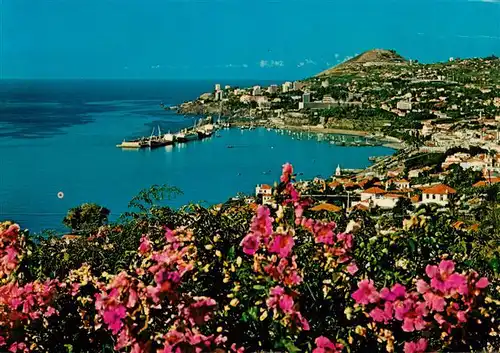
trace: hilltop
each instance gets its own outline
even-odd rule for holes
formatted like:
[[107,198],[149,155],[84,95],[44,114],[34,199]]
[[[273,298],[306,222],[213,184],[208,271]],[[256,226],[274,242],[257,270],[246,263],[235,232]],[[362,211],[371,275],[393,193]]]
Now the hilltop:
[[394,50],[374,49],[365,52],[347,61],[326,70],[316,75],[317,76],[326,76],[337,73],[347,71],[356,71],[362,67],[371,66],[380,66],[396,64],[406,64],[408,61]]

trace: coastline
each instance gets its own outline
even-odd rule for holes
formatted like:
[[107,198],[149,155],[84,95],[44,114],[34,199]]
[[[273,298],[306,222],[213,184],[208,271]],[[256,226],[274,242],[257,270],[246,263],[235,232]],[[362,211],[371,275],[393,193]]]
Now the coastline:
[[[304,125],[300,126],[286,126],[273,126],[273,130],[277,128],[292,131],[310,132],[315,133],[334,134],[354,136],[365,137],[371,134],[370,132],[361,130],[344,129],[334,128],[326,128],[315,126],[308,126]],[[405,148],[404,143],[400,140],[393,137],[388,136],[381,138],[376,138],[383,143],[382,146],[396,150],[401,150]],[[249,123],[237,122],[232,122],[231,124],[238,127],[243,126],[247,126]],[[260,126],[265,127],[265,125],[261,125],[257,125]]]

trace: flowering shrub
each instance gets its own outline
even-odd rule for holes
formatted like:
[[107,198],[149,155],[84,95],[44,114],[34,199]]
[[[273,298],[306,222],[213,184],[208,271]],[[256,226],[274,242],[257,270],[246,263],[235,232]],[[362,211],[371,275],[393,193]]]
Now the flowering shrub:
[[[286,164],[274,195],[276,205],[258,206],[253,211],[245,204],[226,204],[218,210],[191,205],[178,211],[153,207],[146,212],[138,213],[116,225],[103,226],[89,236],[74,240],[43,239],[36,243],[27,240],[17,225],[5,223],[0,226],[0,349],[16,352],[94,352],[106,349],[124,352],[231,352],[278,351],[323,353],[330,352],[380,351],[413,353],[447,349],[471,350],[497,346],[499,308],[498,291],[498,278],[481,276],[460,258],[464,254],[449,252],[454,248],[451,240],[447,248],[424,228],[430,224],[424,216],[391,235],[379,235],[367,215],[355,212],[338,224],[329,218],[319,219],[308,210],[312,200],[302,198],[295,185],[292,165]],[[414,244],[414,235],[423,239]]]

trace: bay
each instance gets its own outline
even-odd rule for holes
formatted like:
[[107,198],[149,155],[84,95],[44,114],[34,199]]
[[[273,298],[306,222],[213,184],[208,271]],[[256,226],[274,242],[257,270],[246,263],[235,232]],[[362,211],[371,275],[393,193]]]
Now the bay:
[[[169,203],[174,208],[190,202],[201,202],[206,205],[224,202],[239,192],[252,194],[257,183],[272,183],[278,180],[282,164],[290,162],[303,179],[331,176],[339,163],[342,168],[363,168],[370,164],[368,157],[391,154],[393,150],[383,147],[341,147],[318,141],[315,137],[296,139],[291,135],[260,129],[242,131],[238,129],[221,130],[218,137],[152,150],[121,150],[115,146],[124,139],[150,134],[153,127],[159,126],[163,132],[173,131],[192,125],[198,117],[184,117],[160,108],[159,103],[175,105],[212,89],[214,82],[202,81],[98,81],[67,80],[63,81],[0,81],[0,220],[16,220],[22,227],[35,231],[46,229],[65,230],[61,223],[68,209],[85,202],[94,202],[111,209],[113,219],[126,210],[127,204],[139,191],[154,184],[166,184],[180,188],[184,193]],[[226,83],[243,87],[255,84],[247,81]],[[63,198],[57,197],[60,192],[64,194]]]

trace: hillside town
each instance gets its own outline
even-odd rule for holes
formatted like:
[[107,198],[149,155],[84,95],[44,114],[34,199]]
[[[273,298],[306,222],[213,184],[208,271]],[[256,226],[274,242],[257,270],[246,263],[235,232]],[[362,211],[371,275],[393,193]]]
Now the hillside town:
[[500,139],[500,61],[496,56],[474,59],[450,58],[448,62],[432,64],[421,64],[415,61],[406,61],[391,51],[373,50],[311,78],[304,80],[271,85],[267,87],[256,86],[248,88],[233,87],[216,84],[213,92],[205,93],[194,101],[182,104],[179,108],[179,114],[210,114],[218,112],[228,117],[230,121],[242,124],[262,125],[280,128],[324,129],[332,128],[368,131],[375,134],[395,137],[428,152],[442,152],[455,146],[482,146],[487,149],[497,150]]

